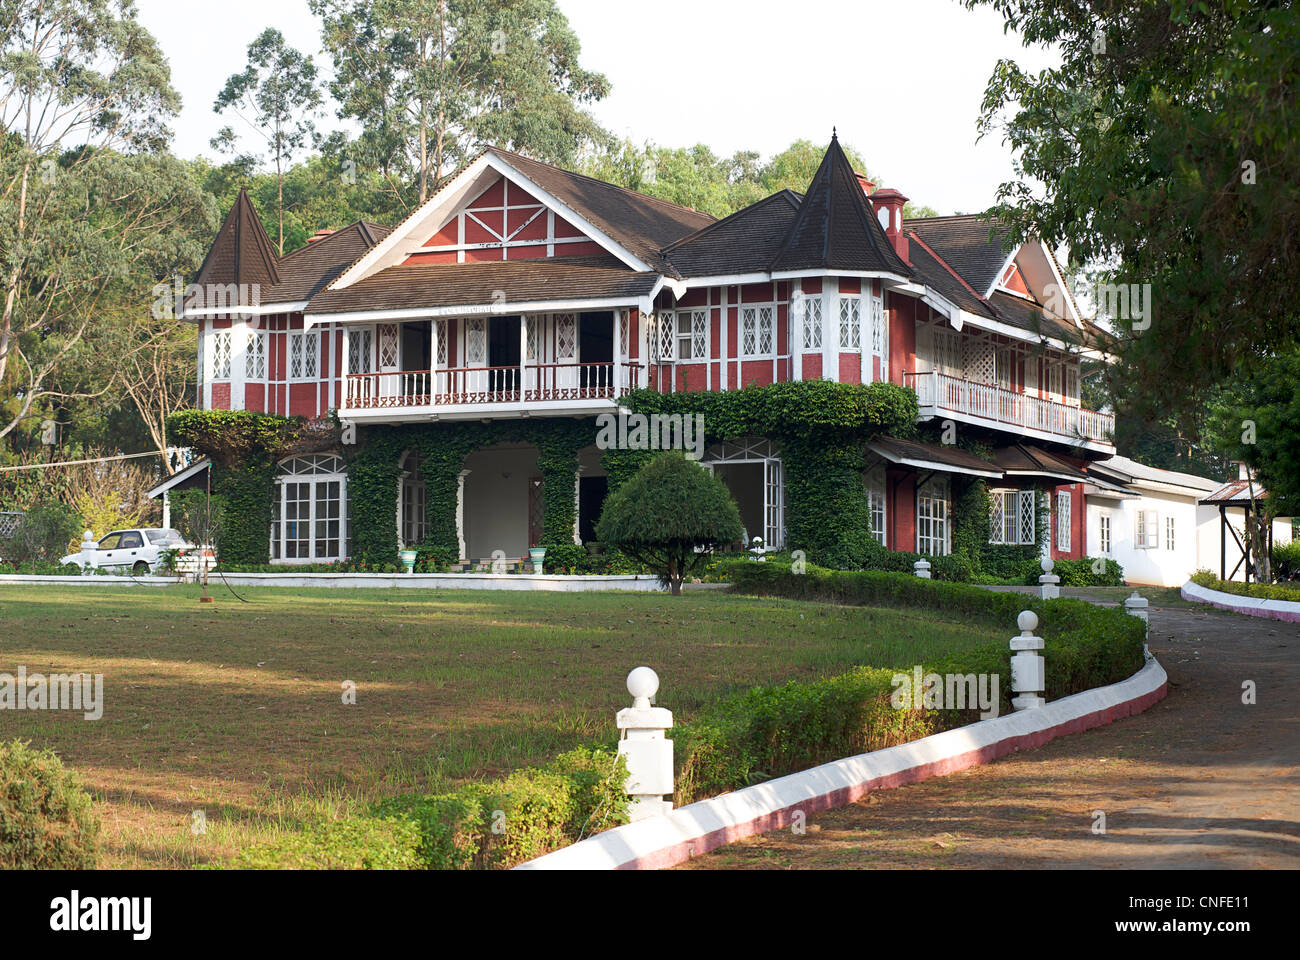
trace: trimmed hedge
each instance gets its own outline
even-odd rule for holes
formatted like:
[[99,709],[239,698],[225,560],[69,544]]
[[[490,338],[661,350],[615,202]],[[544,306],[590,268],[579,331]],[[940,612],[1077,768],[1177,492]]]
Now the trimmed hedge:
[[[813,681],[794,681],[781,687],[756,689],[722,700],[673,730],[678,764],[677,801],[682,804],[859,753],[888,747],[973,721],[979,711],[900,711],[890,705],[893,677],[904,668],[860,668],[844,675]],[[1017,593],[1004,593],[894,573],[833,571],[809,565],[803,574],[793,574],[788,566],[770,560],[765,563],[735,562],[729,571],[733,592],[844,604],[929,609],[1006,628],[1008,640],[1016,633],[1015,619],[1022,610],[1033,609],[1041,619],[1037,633],[1045,639],[1047,693],[1053,699],[1123,680],[1142,668],[1145,623],[1126,614],[1077,600],[1047,601]],[[937,662],[921,665],[925,673],[999,675],[1000,713],[1010,712],[1010,653],[1008,643],[994,643],[958,652]]]
[[628,773],[623,758],[610,751],[581,748],[562,754],[546,767],[520,769],[499,782],[473,782],[447,794],[397,797],[377,803],[367,815],[311,825],[302,832],[283,835],[240,854],[231,865],[242,868],[505,869],[627,821],[628,796],[622,790]]
[[51,750],[35,750],[22,741],[0,742],[0,869],[91,869],[95,867],[100,825],[94,813],[91,797],[82,787],[77,776],[66,768]]
[[1191,578],[1192,582],[1212,590],[1259,599],[1267,599],[1300,602],[1300,587],[1282,584],[1270,584],[1248,583],[1221,580],[1209,570],[1195,571]]

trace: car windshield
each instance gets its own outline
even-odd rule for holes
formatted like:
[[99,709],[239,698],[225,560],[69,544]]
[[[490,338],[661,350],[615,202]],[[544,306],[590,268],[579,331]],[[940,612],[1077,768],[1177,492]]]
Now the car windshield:
[[145,531],[150,543],[157,544],[165,544],[170,543],[181,544],[185,542],[183,537],[180,532],[174,529],[157,529]]

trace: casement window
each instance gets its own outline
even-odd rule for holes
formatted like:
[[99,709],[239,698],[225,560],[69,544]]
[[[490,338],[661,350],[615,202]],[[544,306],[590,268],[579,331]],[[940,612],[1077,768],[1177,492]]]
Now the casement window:
[[1101,513],[1098,518],[1099,526],[1099,551],[1104,555],[1109,555],[1111,551],[1112,541],[1112,533],[1111,518],[1108,513]]
[[219,330],[213,332],[211,336],[211,363],[212,379],[217,381],[230,380],[232,375],[232,333],[228,330]]
[[1155,549],[1159,547],[1159,521],[1158,510],[1139,510],[1136,514],[1135,546],[1139,549]]
[[1018,364],[1018,358],[1016,352],[1013,348],[1002,348],[997,351],[995,360],[996,366],[996,382],[999,389],[1010,390],[1014,389]]
[[841,296],[839,302],[839,346],[842,351],[857,351],[861,349],[861,298],[854,296]]
[[465,322],[465,362],[467,366],[481,366],[486,363],[487,355],[487,322],[485,317],[470,317]]
[[382,324],[377,327],[378,349],[378,363],[381,371],[388,371],[396,369],[400,364],[400,333],[398,324]]
[[1036,496],[1033,490],[1005,490],[990,492],[990,544],[1033,545],[1036,541]]
[[1065,367],[1064,379],[1065,383],[1064,396],[1066,402],[1075,406],[1080,405],[1080,371],[1078,366],[1073,363]]
[[273,560],[292,563],[329,562],[343,559],[347,552],[347,514],[346,481],[342,460],[336,456],[319,455],[291,459],[281,464],[281,475],[277,478],[271,530],[271,556]]
[[427,487],[420,471],[420,461],[418,455],[412,453],[406,455],[401,464],[401,484],[399,509],[401,524],[400,528],[401,542],[404,547],[414,547],[424,542],[427,534]]
[[247,338],[245,356],[245,374],[247,380],[266,380],[266,334],[259,330],[252,330],[247,332]]
[[528,316],[525,321],[526,329],[526,361],[531,362],[537,362],[542,355],[542,317]]
[[675,337],[677,346],[676,357],[679,361],[703,360],[708,358],[708,310],[679,311],[676,315]]
[[932,331],[933,354],[932,361],[934,369],[949,376],[963,377],[965,370],[962,352],[961,334],[936,326]]
[[817,351],[822,349],[822,312],[820,294],[800,295],[794,300],[795,312],[800,317],[802,350],[807,351]]
[[883,468],[878,468],[867,473],[866,480],[870,514],[870,532],[873,538],[884,547],[886,543],[886,476]]
[[349,372],[353,374],[365,374],[374,372],[374,332],[371,326],[351,329],[348,336]]
[[318,378],[319,349],[319,340],[317,331],[308,331],[304,332],[290,332],[289,337],[289,364],[291,380],[314,380]]
[[1175,518],[1172,516],[1167,516],[1165,522],[1165,546],[1168,551],[1175,551]]
[[883,297],[874,295],[870,297],[871,323],[871,353],[880,359],[882,371],[887,368],[888,356],[888,330]]
[[1058,550],[1064,552],[1071,550],[1071,539],[1072,519],[1071,510],[1072,496],[1070,491],[1058,491],[1056,499],[1056,523],[1057,545]]
[[740,311],[741,319],[741,348],[740,355],[742,359],[770,358],[774,355],[776,310],[773,305],[742,307]]
[[1051,399],[1059,402],[1063,397],[1063,365],[1058,362],[1047,362],[1047,391]]
[[449,348],[449,322],[445,320],[436,320],[437,342],[437,353],[436,362],[438,367],[444,369],[448,366]]
[[947,478],[933,478],[918,490],[917,503],[917,553],[930,556],[947,556],[951,549],[950,517],[951,511],[949,484]]
[[556,334],[556,361],[574,361],[577,356],[577,316],[571,312],[563,314],[556,314],[554,318]]

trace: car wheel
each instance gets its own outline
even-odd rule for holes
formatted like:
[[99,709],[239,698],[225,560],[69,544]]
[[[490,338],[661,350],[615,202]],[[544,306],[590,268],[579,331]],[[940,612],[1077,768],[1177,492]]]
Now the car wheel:
[[137,561],[133,567],[133,575],[139,577],[149,575],[151,571],[149,564],[143,561]]

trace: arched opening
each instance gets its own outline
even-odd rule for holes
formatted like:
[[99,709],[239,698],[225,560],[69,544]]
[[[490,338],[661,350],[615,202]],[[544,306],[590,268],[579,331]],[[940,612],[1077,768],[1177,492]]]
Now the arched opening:
[[510,560],[525,557],[529,547],[540,542],[542,530],[543,498],[537,448],[530,444],[501,444],[474,451],[465,459],[463,474],[464,482],[461,509],[461,529],[466,559],[482,562],[490,561],[498,551]]

